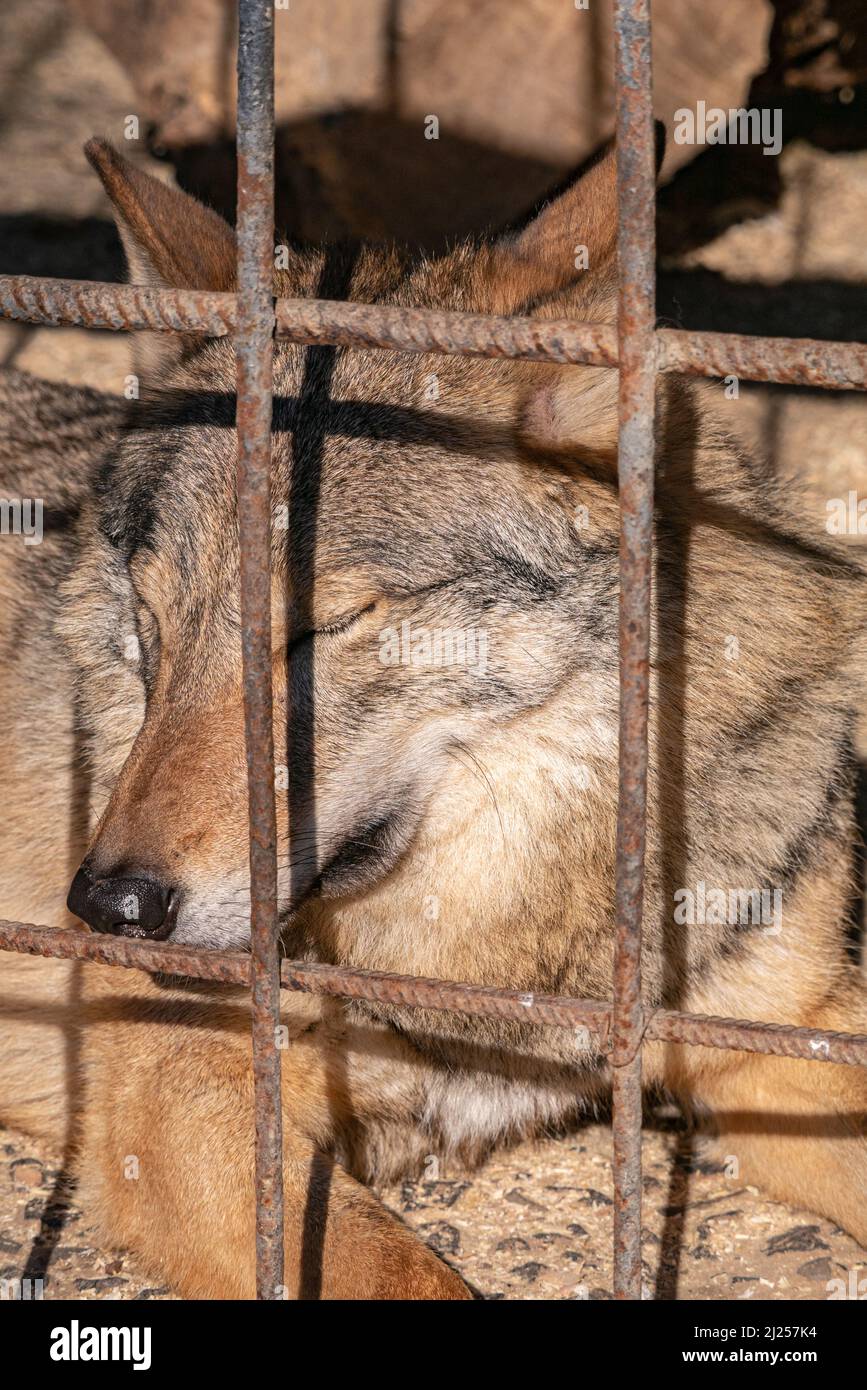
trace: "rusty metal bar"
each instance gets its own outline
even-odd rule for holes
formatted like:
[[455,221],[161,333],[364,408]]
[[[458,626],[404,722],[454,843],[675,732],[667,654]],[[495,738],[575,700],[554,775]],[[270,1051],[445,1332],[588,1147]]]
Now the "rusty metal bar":
[[[610,1050],[611,1005],[601,1001],[525,993],[492,987],[321,964],[283,960],[281,964],[281,987],[290,991],[367,1000],[393,1006],[460,1012],[483,1017],[520,1021],[539,1026],[587,1030],[594,1049],[604,1053]],[[245,953],[216,951],[96,934],[83,930],[51,928],[0,920],[0,948],[38,956],[83,960],[114,967],[140,969],[186,979],[212,980],[245,987],[250,984],[251,958]],[[726,1019],[659,1009],[649,1010],[644,1040],[706,1046],[838,1064],[867,1065],[867,1036],[745,1020]]]
[[620,506],[620,693],[616,879],[616,923],[612,1022],[614,1234],[614,1295],[620,1299],[641,1299],[641,1166],[643,1010],[641,996],[641,940],[646,832],[651,552],[653,519],[654,409],[656,374],[655,307],[655,144],[651,94],[650,0],[614,0],[618,219],[618,339],[620,360],[618,466]]
[[[537,320],[312,299],[281,299],[276,302],[277,336],[305,344],[576,363],[616,368],[619,362],[617,330],[609,325],[568,320]],[[22,276],[0,276],[0,317],[33,324],[82,326],[122,331],[181,331],[215,337],[231,334],[236,326],[236,296],[226,292],[151,289],[145,287]],[[743,379],[839,390],[867,390],[867,344],[677,330],[665,328],[656,331],[659,371],[718,378],[733,374]]]
[[279,1046],[280,995],[272,693],[271,597],[271,518],[270,487],[274,313],[273,260],[274,230],[274,45],[272,0],[241,0],[239,20],[237,153],[238,171],[238,278],[236,350],[237,372],[237,484],[246,749],[248,769],[250,846],[252,1035],[256,1141],[255,1148],[257,1299],[277,1300],[284,1296],[284,1235],[282,1142],[281,1052]]
[[20,275],[0,277],[0,316],[16,321],[49,326],[72,326],[118,331],[153,330],[222,336],[234,330],[236,319],[236,295],[231,293],[151,288],[140,286]]
[[863,1045],[865,1035],[843,1034],[800,1027],[684,1013],[662,1009],[651,1012],[645,1035],[646,1040],[715,1047],[721,1049],[760,1053],[812,1061],[826,1061],[854,1065],[867,1065],[867,1051]]
[[838,390],[867,390],[867,345],[860,343],[839,343],[810,339],[759,337],[741,334],[661,329],[657,331],[658,366],[661,371],[717,378],[735,375],[741,379]]

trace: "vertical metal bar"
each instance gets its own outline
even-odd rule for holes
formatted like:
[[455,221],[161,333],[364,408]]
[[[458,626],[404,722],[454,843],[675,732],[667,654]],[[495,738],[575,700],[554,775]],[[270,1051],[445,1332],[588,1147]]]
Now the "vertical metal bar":
[[655,164],[651,65],[650,0],[615,0],[615,37],[619,290],[618,331],[620,360],[618,473],[620,497],[620,703],[616,891],[617,916],[613,990],[614,1293],[620,1299],[641,1298],[641,1045],[643,1022],[641,995],[641,929],[646,831],[650,592],[653,503],[655,354]]
[[236,351],[237,373],[237,487],[240,541],[240,574],[246,740],[249,796],[252,966],[252,1034],[256,1140],[255,1149],[257,1298],[280,1299],[283,1285],[283,1184],[282,1180],[281,1059],[277,1033],[280,995],[276,876],[276,832],[272,692],[270,535],[271,531],[270,484],[273,340],[275,325],[273,274],[274,202],[274,70],[273,5],[270,0],[241,0],[238,58],[237,156],[238,160],[238,285]]

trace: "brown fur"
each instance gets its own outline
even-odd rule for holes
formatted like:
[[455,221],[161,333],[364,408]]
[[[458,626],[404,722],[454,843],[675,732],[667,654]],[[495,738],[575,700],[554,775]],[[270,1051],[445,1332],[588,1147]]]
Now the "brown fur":
[[[281,347],[275,361],[273,502],[287,501],[291,529],[274,528],[275,748],[286,773],[277,802],[286,951],[345,964],[601,998],[609,996],[612,944],[617,687],[616,374],[600,370]],[[114,405],[7,374],[2,393],[5,487],[51,498],[68,523],[29,551],[4,539],[5,649],[4,916],[67,923],[62,896],[81,855],[96,878],[131,864],[176,885],[182,900],[174,940],[243,947],[249,897],[233,472],[233,362],[229,344],[166,344],[125,421]],[[666,380],[660,384],[645,971],[647,1003],[847,1031],[867,1031],[864,988],[845,951],[852,848],[848,650],[862,638],[863,577],[844,557],[820,545],[762,464],[741,454],[719,428],[713,388]],[[8,958],[0,1007],[1,1115],[68,1141],[109,1240],[129,1245],[188,1297],[252,1295],[252,1136],[247,1003],[242,993],[90,967]],[[606,1063],[567,1032],[362,1004],[319,1003],[287,997],[284,1071],[289,1296],[462,1298],[463,1283],[382,1209],[362,1183],[412,1171],[431,1152],[479,1162],[496,1143],[568,1122],[607,1093]],[[860,1069],[652,1044],[645,1077],[713,1116],[745,1179],[831,1217],[865,1243],[867,1080]],[[610,156],[519,235],[420,264],[377,250],[292,255],[278,292],[612,320],[614,181]],[[145,273],[174,284],[223,285],[233,234],[197,204],[131,171],[113,151],[91,150]],[[782,931],[674,922],[673,892],[700,881],[729,888],[782,887]],[[382,664],[381,633],[406,621],[425,627],[485,628],[491,639],[486,669]],[[588,244],[590,271],[564,274],[561,252]],[[127,635],[137,635],[141,660],[123,656]]]

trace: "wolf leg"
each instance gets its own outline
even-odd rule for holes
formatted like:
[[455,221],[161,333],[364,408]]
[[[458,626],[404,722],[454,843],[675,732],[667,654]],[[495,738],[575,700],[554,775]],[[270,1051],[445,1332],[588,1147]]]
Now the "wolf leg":
[[[284,1133],[285,1261],[283,1296],[293,1300],[460,1300],[472,1297],[463,1281],[384,1208],[372,1192],[349,1176],[332,1158],[295,1132]],[[224,1147],[220,1155],[193,1155],[194,1166],[209,1164],[183,1176],[161,1173],[154,1203],[123,1214],[137,1253],[152,1266],[160,1268],[174,1288],[185,1297],[197,1299],[249,1299],[255,1296],[255,1224],[252,1145]],[[239,1113],[238,1119],[252,1125],[252,1113]]]
[[66,1146],[71,1140],[80,1087],[79,1065],[80,1041],[81,964],[70,960],[36,958],[9,952],[3,956],[0,972],[0,1122],[38,1136],[56,1147]]
[[[688,1102],[711,1108],[713,1123],[723,1142],[725,1153],[737,1161],[739,1179],[754,1183],[775,1199],[814,1211],[835,1221],[867,1248],[867,1068],[703,1048],[666,1048],[665,1072],[668,1085]],[[796,1020],[802,1025],[821,1030],[867,1033],[867,992],[854,973],[823,1006]]]
[[[188,1298],[251,1298],[255,1291],[254,1131],[248,1007],[244,996],[198,990],[163,992],[135,972],[122,999],[115,993],[92,1010],[87,1042],[87,1101],[82,1158],[83,1202],[114,1243],[128,1246]],[[464,1283],[327,1153],[333,1138],[349,1117],[375,1113],[409,1116],[418,1087],[418,1070],[412,1054],[395,1034],[376,1025],[348,1025],[342,1007],[296,997],[287,1001],[283,1016],[288,1035],[283,1057],[284,1164],[287,1298],[360,1299],[459,1299],[471,1297]]]

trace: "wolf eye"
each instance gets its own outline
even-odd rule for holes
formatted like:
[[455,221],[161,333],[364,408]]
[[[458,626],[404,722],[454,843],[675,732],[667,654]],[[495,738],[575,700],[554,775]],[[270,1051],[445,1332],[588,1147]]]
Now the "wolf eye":
[[124,655],[126,660],[137,669],[147,689],[153,684],[159,659],[160,647],[160,632],[158,622],[151,610],[136,596],[135,607],[136,633],[129,635],[125,647]]
[[136,618],[146,640],[157,638],[159,634],[159,624],[153,613],[140,599],[136,601]]
[[338,619],[330,623],[313,630],[315,635],[336,635],[344,632],[353,626],[361,618],[361,612],[344,618]]
[[299,634],[290,641],[289,648],[291,650],[306,641],[310,640],[316,636],[333,636],[345,633],[355,626],[360,619],[374,609],[376,605],[374,600],[363,608],[319,627],[310,629]]

